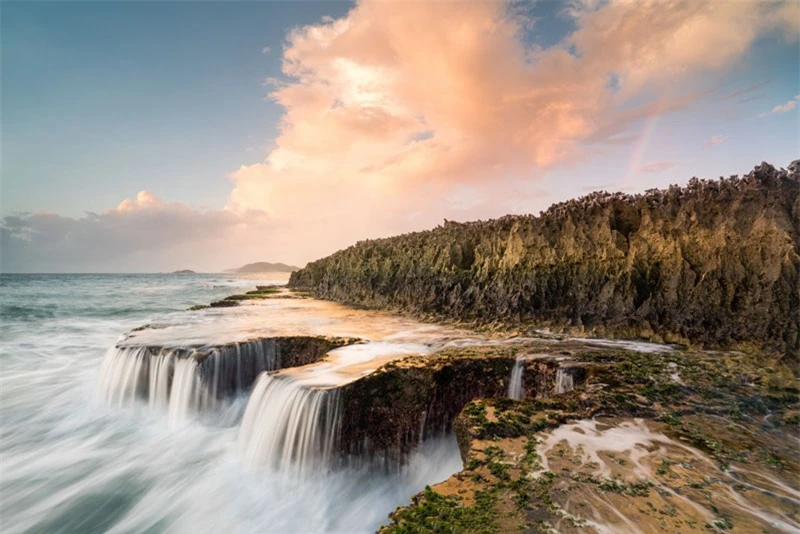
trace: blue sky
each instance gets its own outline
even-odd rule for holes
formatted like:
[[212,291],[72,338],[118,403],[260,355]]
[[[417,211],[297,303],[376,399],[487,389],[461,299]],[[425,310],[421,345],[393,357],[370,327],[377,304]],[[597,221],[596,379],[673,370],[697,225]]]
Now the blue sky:
[[[745,173],[764,159],[781,167],[800,156],[798,4],[717,2],[687,4],[672,27],[658,21],[663,4],[637,4],[571,2],[430,4],[423,2],[336,2],[2,2],[2,148],[0,213],[3,217],[3,270],[154,270],[187,267],[215,270],[248,260],[303,263],[360,239],[431,227],[444,217],[464,220],[539,211],[553,203],[599,188],[634,192],[703,177]],[[82,253],[82,247],[103,247],[117,238],[139,243],[134,250],[116,250],[114,259]],[[638,15],[639,25],[611,27]],[[606,30],[613,38],[597,40]]]
[[286,31],[295,26],[318,21],[323,16],[342,16],[351,4],[338,2],[2,2],[2,56],[3,213],[44,210],[73,215],[106,209],[142,189],[156,190],[164,197],[202,206],[223,207],[231,187],[226,175],[237,166],[260,159],[275,135],[281,109],[266,98],[265,79],[280,76],[280,54]]

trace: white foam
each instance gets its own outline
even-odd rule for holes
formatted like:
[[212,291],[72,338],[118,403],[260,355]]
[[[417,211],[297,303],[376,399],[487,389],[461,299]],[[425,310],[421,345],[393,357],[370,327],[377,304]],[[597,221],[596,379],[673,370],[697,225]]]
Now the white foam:
[[636,352],[647,353],[666,353],[675,352],[674,348],[667,345],[652,343],[638,341],[614,339],[594,338],[580,338],[574,337],[567,340],[572,341],[577,341],[596,346],[614,348],[620,348]]

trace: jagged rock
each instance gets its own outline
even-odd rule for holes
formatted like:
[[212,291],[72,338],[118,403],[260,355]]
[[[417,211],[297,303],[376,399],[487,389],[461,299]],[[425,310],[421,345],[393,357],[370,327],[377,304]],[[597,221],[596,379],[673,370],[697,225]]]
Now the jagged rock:
[[787,172],[763,163],[747,176],[711,181],[692,179],[686,187],[673,186],[639,195],[597,193],[554,205],[539,216],[508,216],[494,220],[465,223],[448,222],[436,229],[389,238],[360,242],[293,273],[288,285],[313,291],[316,296],[345,303],[479,323],[517,323],[609,335],[725,347],[751,346],[788,355],[795,363],[800,355],[800,164],[794,161]]
[[[341,404],[347,416],[343,418],[339,441],[340,453],[350,457],[368,456],[391,466],[400,465],[407,454],[424,439],[449,432],[464,406],[474,399],[505,397],[511,371],[517,355],[531,352],[531,347],[524,344],[503,347],[475,347],[450,349],[438,354],[421,357],[409,357],[400,362],[386,364],[379,370],[341,388]],[[556,357],[543,357],[527,362],[525,378],[530,396],[553,396],[557,372],[561,364]],[[576,379],[576,384],[585,381],[586,374],[582,368]],[[583,345],[580,350],[597,350]],[[542,346],[534,345],[541,352]]]

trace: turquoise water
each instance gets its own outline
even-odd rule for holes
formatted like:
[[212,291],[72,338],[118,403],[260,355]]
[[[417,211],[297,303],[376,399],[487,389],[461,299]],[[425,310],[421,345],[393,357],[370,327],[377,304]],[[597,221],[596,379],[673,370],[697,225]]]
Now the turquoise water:
[[427,442],[402,472],[391,476],[366,470],[335,472],[287,484],[266,471],[246,470],[236,446],[238,427],[247,398],[245,394],[213,421],[198,421],[177,429],[170,429],[165,418],[137,406],[125,409],[108,408],[94,397],[98,374],[104,354],[127,330],[198,304],[252,288],[274,276],[190,275],[0,275],[0,530],[5,533],[40,532],[221,532],[232,533],[281,532],[369,532],[385,522],[388,513],[426,485],[445,478],[461,467],[453,440]]

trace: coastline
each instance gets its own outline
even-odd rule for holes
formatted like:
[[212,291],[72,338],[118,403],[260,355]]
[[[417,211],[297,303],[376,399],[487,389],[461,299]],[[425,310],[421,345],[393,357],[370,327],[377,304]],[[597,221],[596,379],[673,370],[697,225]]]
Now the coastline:
[[[714,352],[686,346],[669,346],[631,341],[577,338],[543,332],[524,337],[510,329],[490,328],[488,333],[466,330],[463,324],[421,323],[387,312],[351,308],[312,299],[305,292],[284,288],[262,292],[256,299],[235,299],[239,313],[251,314],[266,304],[298,305],[300,316],[317,306],[317,318],[342,313],[348,320],[323,332],[343,340],[343,346],[319,353],[318,360],[267,372],[254,392],[240,439],[251,466],[267,462],[293,474],[325,467],[372,463],[390,470],[399,469],[420,444],[455,432],[465,469],[414,497],[411,506],[398,508],[381,532],[417,531],[433,528],[430,509],[465,532],[487,532],[558,525],[559,531],[601,526],[622,528],[620,516],[665,528],[716,528],[720,525],[798,525],[796,516],[780,502],[797,502],[789,489],[800,470],[800,462],[792,448],[791,429],[797,422],[797,381],[788,367],[756,352]],[[663,512],[629,514],[631,506],[620,501],[609,508],[609,495],[623,495],[625,503],[649,497],[651,491],[677,491],[655,468],[612,477],[596,473],[590,465],[580,484],[593,508],[580,511],[557,496],[576,482],[571,476],[531,476],[548,458],[549,451],[531,448],[536,442],[582,421],[601,421],[605,430],[635,427],[641,445],[632,437],[631,450],[648,449],[654,431],[660,443],[688,443],[695,458],[703,459],[697,466],[683,466],[683,477],[711,476],[699,464],[756,471],[749,483],[763,495],[778,495],[774,509],[781,511],[778,518],[737,508],[736,500],[710,508],[705,500],[723,489],[718,486],[677,503],[668,501],[670,523],[663,523]],[[320,442],[287,434],[272,443],[269,427],[288,428],[293,418],[312,422],[323,413],[333,414],[335,403],[335,432],[320,425]],[[362,322],[370,316],[395,322],[418,333],[404,336],[389,333],[390,343],[405,344],[404,350],[369,353],[369,346],[387,342]],[[286,410],[259,421],[260,404],[273,406],[282,393],[274,389],[291,385],[300,400]],[[521,362],[525,394],[515,402],[507,399],[513,367]],[[721,425],[697,424],[711,416],[734,422],[749,438],[744,440]],[[303,462],[276,460],[269,451],[278,448],[298,451]],[[759,416],[772,422],[766,426],[740,410],[744,404],[759,406]],[[570,370],[569,389],[560,392],[557,383],[566,368]],[[315,405],[330,406],[315,415],[306,410]],[[317,335],[324,331],[300,329],[294,333]],[[253,435],[269,446],[252,445]],[[669,454],[657,461],[671,462]],[[230,313],[226,307],[213,313]],[[361,330],[353,336],[355,322]],[[771,368],[759,364],[770,360]]]

